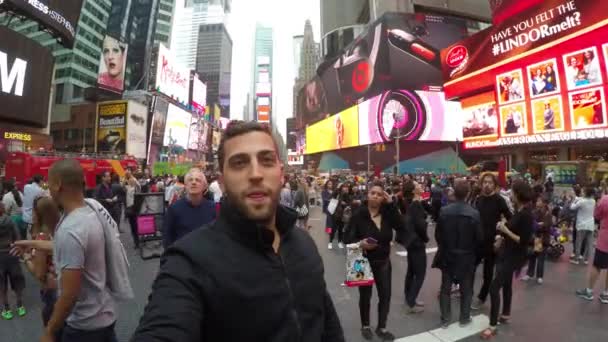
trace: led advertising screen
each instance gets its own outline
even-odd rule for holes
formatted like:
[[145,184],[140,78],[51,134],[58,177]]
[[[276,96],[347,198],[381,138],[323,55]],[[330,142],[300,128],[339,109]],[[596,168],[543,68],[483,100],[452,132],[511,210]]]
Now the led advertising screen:
[[191,104],[194,111],[200,113],[204,113],[206,104],[207,88],[206,84],[201,81],[197,73],[193,71],[191,77],[192,81]]
[[127,110],[127,101],[119,101],[117,102],[100,103],[98,106],[97,121],[97,128],[96,151],[103,153],[110,153],[121,154],[126,153],[126,140]]
[[386,91],[380,95],[358,105],[359,115],[359,130],[360,134],[359,145],[389,142],[397,138],[406,141],[462,141],[462,116],[459,103],[446,103],[443,92],[435,92],[400,90]]
[[158,50],[158,57],[156,75],[156,90],[174,99],[179,102],[187,103],[190,98],[190,70],[178,63],[172,52],[161,43]]
[[311,80],[299,90],[297,101],[297,127],[302,128],[323,118],[330,114],[336,113],[355,105],[363,98],[371,98],[388,89],[424,89],[429,86],[443,86],[443,80],[440,59],[440,49],[460,40],[467,34],[466,20],[453,20],[444,16],[421,14],[387,13],[373,23],[368,25],[367,29],[348,46],[343,54],[320,65],[317,71],[318,76]]
[[124,79],[126,68],[127,52],[129,46],[110,36],[105,36],[103,43],[101,57],[100,55],[99,72],[97,82],[98,86],[101,88],[120,93],[124,90]]
[[48,126],[49,104],[49,99],[51,92],[51,84],[54,62],[51,51],[32,40],[12,30],[0,25],[0,122],[12,122],[26,124],[41,128]]
[[359,146],[359,127],[358,123],[359,119],[358,108],[355,106],[310,126],[306,127],[306,154],[310,154],[327,151],[351,147]]
[[166,122],[169,103],[159,96],[155,96],[154,100],[153,119],[150,139],[151,143],[160,145],[163,144],[164,138],[165,126]]
[[187,150],[192,115],[186,111],[174,105],[169,104],[166,121],[163,145],[166,146],[179,146]]
[[[539,3],[523,12],[446,49],[442,53],[445,74],[449,81],[444,85],[447,97],[461,97],[465,114],[485,106],[486,118],[480,121],[495,122],[494,115],[489,115],[489,105],[495,102],[498,126],[496,133],[488,128],[475,133],[471,130],[465,136],[464,148],[476,148],[514,145],[582,141],[608,137],[608,123],[606,119],[607,64],[606,45],[608,34],[608,7],[592,2],[576,0],[570,1],[558,1],[550,0]],[[495,88],[493,94],[482,99],[470,100],[467,96],[489,88]],[[474,121],[470,116],[468,122],[475,127]]]
[[0,9],[9,9],[25,15],[25,16],[38,22],[49,29],[61,39],[61,44],[70,49],[73,47],[78,23],[82,8],[83,0],[2,0],[0,3]]
[[147,124],[148,110],[147,106],[133,101],[129,101],[127,111],[128,109],[127,126],[127,141],[126,152],[127,154],[139,159],[146,159],[146,148],[147,144],[146,137]]

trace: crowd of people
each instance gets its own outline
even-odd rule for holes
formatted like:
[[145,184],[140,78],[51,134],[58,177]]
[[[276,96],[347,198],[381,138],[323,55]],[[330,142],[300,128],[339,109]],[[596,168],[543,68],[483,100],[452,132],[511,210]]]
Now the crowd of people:
[[[460,326],[471,324],[471,311],[482,309],[489,297],[490,324],[480,336],[489,340],[497,334],[498,324],[510,322],[514,278],[543,284],[544,266],[555,228],[560,222],[573,229],[573,264],[587,264],[596,246],[587,284],[575,294],[587,300],[594,300],[594,287],[602,271],[608,269],[608,193],[605,187],[578,187],[556,196],[551,178],[531,184],[527,178],[512,180],[502,189],[496,176],[490,173],[475,177],[439,175],[367,176],[350,173],[323,177],[286,174],[278,158],[276,143],[267,128],[255,122],[230,124],[225,132],[218,149],[219,173],[213,176],[193,167],[185,176],[150,177],[149,172],[127,172],[123,180],[107,171],[101,175],[100,184],[85,198],[83,168],[73,159],[60,160],[51,167],[46,184],[38,175],[20,192],[11,181],[4,184],[0,212],[0,295],[3,319],[13,319],[7,284],[15,294],[17,316],[27,315],[23,300],[25,281],[22,266],[32,273],[40,288],[44,331],[40,341],[115,341],[116,302],[132,297],[125,251],[118,237],[122,216],[130,227],[135,248],[140,247],[135,196],[139,193],[159,193],[166,205],[162,228],[164,251],[146,308],[130,341],[234,341],[248,339],[268,341],[345,341],[342,327],[327,288],[322,259],[310,234],[309,218],[313,206],[320,205],[331,250],[337,238],[338,249],[361,249],[369,262],[375,285],[358,287],[362,337],[371,340],[374,334],[387,342],[396,338],[387,327],[392,293],[392,250],[397,242],[407,250],[407,269],[402,289],[408,314],[422,314],[427,304],[419,298],[427,273],[427,247],[433,237],[438,246],[430,267],[442,271],[439,289],[440,325],[446,328],[452,322],[451,298],[455,291],[460,294]],[[372,286],[376,286],[378,295],[378,321],[374,331],[370,320]],[[481,287],[474,297],[475,273],[481,267]],[[608,305],[608,274],[605,287],[598,300]],[[428,233],[434,224],[434,236]]]

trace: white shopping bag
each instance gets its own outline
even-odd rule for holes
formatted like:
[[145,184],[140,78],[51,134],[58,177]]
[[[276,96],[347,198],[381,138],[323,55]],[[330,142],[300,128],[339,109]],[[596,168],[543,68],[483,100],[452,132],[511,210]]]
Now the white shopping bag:
[[346,276],[345,285],[349,287],[364,286],[370,286],[374,284],[374,278],[369,261],[363,254],[362,250],[358,244],[351,244],[347,246],[346,271]]

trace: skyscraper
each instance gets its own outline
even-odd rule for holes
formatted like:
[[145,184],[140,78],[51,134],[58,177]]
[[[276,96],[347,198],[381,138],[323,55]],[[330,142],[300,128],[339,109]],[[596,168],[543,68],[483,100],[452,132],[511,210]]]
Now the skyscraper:
[[195,69],[196,65],[198,41],[199,29],[202,24],[217,24],[221,23],[228,26],[228,15],[230,12],[231,0],[177,0],[175,11],[173,29],[171,37],[172,49],[176,55],[177,61],[188,68]]
[[232,49],[233,43],[224,23],[206,24],[200,25],[198,36],[198,42],[196,60],[196,69],[203,81],[207,83],[207,104],[211,109],[217,104],[221,107],[221,112],[223,117],[229,118],[230,108],[230,89],[232,61]]
[[263,122],[272,122],[272,92],[273,38],[273,29],[259,24],[256,25],[254,48],[254,68],[252,89],[253,99],[253,110],[252,117],[247,119]]
[[175,0],[159,0],[159,6],[158,15],[156,21],[154,44],[156,47],[159,43],[163,43],[166,47],[171,48],[171,35],[173,19],[175,7]]
[[305,24],[304,33],[300,50],[299,63],[299,67],[293,90],[293,114],[295,115],[297,107],[297,96],[300,89],[316,75],[316,70],[319,59],[318,55],[319,49],[318,45],[314,40],[314,36],[310,20],[306,20]]
[[112,8],[106,31],[108,35],[116,38],[128,44],[128,49],[125,80],[125,90],[147,89],[149,73],[145,72],[148,68],[154,45],[154,38],[156,22],[156,18],[159,10],[159,0],[145,1],[119,0],[112,0]]
[[[58,44],[55,39],[46,32],[39,30],[39,24],[31,20],[12,20],[9,27],[51,49],[55,58],[55,77],[54,81],[55,89],[55,103],[69,103],[81,101],[84,96],[84,89],[96,86],[101,49],[112,5],[112,0],[84,0],[76,37],[76,41],[73,49],[67,49]],[[0,17],[0,24],[6,18]]]

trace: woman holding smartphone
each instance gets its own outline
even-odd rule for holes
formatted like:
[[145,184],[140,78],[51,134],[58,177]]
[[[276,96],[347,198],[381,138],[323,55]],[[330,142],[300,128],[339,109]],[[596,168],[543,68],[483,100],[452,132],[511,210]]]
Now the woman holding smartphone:
[[[376,333],[381,339],[392,341],[395,336],[386,329],[386,324],[390,306],[392,271],[390,260],[390,244],[393,237],[393,229],[398,230],[402,229],[402,222],[399,213],[390,196],[384,189],[382,183],[375,183],[370,186],[366,200],[352,218],[348,241],[356,244],[363,249],[370,263],[379,298],[378,309],[379,315]],[[372,292],[372,286],[362,286],[358,288],[360,293],[359,306],[362,325],[362,335],[367,340],[371,340],[373,335],[370,325],[370,308]]]

